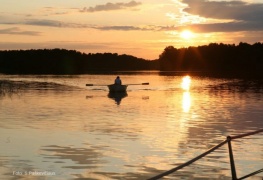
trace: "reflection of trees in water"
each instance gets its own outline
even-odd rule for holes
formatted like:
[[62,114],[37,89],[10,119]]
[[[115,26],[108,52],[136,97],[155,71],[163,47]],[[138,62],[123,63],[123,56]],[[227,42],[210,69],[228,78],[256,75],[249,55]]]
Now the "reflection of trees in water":
[[209,86],[209,89],[212,91],[229,90],[229,91],[238,92],[253,92],[258,93],[263,91],[263,80],[240,80],[238,81],[223,83],[222,84]]
[[7,96],[5,95],[11,96],[11,95],[19,92],[20,86],[19,84],[15,83],[14,83],[11,81],[4,80],[0,80],[0,96]]
[[16,94],[22,92],[22,91],[31,89],[36,90],[53,90],[60,91],[76,89],[76,87],[59,84],[51,82],[35,82],[31,81],[27,82],[23,81],[16,81],[4,80],[0,80],[0,96],[7,96],[5,95],[11,96],[14,94]]

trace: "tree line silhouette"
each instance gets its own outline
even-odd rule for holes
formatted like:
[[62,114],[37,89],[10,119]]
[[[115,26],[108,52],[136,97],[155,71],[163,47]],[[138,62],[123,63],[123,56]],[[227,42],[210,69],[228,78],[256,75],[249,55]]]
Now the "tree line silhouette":
[[252,45],[242,42],[237,45],[233,44],[213,43],[206,45],[196,47],[180,48],[178,49],[171,46],[166,47],[157,60],[147,60],[124,54],[125,55],[119,55],[116,53],[106,53],[86,54],[74,50],[58,49],[21,50],[0,51],[0,73],[13,74],[81,74],[102,71],[123,71],[146,70],[177,71],[208,73],[223,75],[231,74],[249,76],[263,76],[263,43],[256,43]]
[[160,64],[160,70],[169,71],[188,71],[190,72],[195,71],[221,74],[224,75],[232,74],[237,75],[262,75],[263,65],[263,43],[256,43],[252,45],[245,43],[240,42],[237,46],[233,44],[224,44],[212,43],[208,45],[193,47],[183,48],[177,49],[172,46],[167,46],[159,58]]
[[128,55],[119,55],[116,53],[105,53],[87,54],[79,52],[74,50],[58,49],[40,49],[38,50],[20,50],[0,51],[0,72],[10,74],[80,74],[99,71],[141,70],[149,70],[157,68],[156,61],[150,61],[138,58]]

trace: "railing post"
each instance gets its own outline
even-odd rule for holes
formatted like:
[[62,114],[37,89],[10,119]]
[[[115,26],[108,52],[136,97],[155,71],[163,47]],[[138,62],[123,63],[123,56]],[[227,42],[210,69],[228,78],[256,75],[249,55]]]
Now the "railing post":
[[228,147],[229,151],[229,155],[231,168],[232,178],[233,180],[237,180],[236,170],[235,165],[233,153],[232,149],[231,140],[232,139],[231,136],[227,136]]

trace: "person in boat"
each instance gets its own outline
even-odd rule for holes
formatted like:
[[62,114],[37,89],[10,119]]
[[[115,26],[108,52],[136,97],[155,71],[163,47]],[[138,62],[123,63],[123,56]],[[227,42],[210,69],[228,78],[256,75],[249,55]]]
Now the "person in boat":
[[113,84],[117,85],[121,85],[122,83],[122,82],[119,76],[117,76],[115,80],[115,83]]

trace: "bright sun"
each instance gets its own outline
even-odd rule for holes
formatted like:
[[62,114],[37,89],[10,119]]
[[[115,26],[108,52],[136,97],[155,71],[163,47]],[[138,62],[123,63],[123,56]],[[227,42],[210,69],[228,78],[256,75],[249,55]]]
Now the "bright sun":
[[192,32],[188,30],[185,30],[181,32],[180,35],[183,39],[189,39],[193,38],[193,33]]

